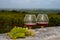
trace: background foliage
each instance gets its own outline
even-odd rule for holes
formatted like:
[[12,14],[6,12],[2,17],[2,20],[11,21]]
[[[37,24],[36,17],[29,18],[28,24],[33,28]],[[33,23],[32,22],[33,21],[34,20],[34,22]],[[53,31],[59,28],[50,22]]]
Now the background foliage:
[[[0,33],[3,33],[3,32],[9,32],[14,26],[24,27],[24,22],[23,19],[24,19],[25,14],[29,14],[30,13],[30,14],[35,14],[37,16],[38,15],[38,12],[30,12],[29,10],[27,13],[26,11],[16,11],[16,10],[12,10],[12,11],[4,11],[4,10],[2,10],[0,11]],[[54,13],[53,12],[51,12],[51,15],[50,12],[44,12],[47,13],[48,17],[49,17],[49,24],[48,27],[51,27],[51,26],[60,26],[60,13],[56,13],[54,12]],[[39,28],[39,26],[37,25],[32,28]],[[39,12],[39,13],[41,13]],[[53,14],[52,14],[53,13]],[[54,13],[55,13],[55,14]]]

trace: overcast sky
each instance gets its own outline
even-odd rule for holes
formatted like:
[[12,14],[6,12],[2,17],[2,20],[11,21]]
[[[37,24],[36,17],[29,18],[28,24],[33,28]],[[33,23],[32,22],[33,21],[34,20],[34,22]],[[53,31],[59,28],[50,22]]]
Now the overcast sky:
[[60,0],[0,0],[0,8],[53,8],[60,9]]

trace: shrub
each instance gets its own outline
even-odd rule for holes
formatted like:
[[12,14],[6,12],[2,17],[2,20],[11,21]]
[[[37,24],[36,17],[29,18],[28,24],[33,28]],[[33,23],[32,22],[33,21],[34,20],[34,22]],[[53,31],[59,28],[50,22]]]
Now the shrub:
[[[24,21],[23,21],[25,14],[25,12],[21,13],[15,13],[13,12],[17,12],[13,10],[14,11],[10,13],[9,11],[6,15],[6,12],[0,14],[0,28],[1,28],[4,28],[4,31],[3,30],[3,29],[1,30],[3,31],[0,30],[1,33],[4,32],[7,32],[11,30],[14,26],[24,27]],[[52,26],[60,26],[60,15],[55,15],[57,14],[51,15],[53,14],[48,14],[49,16],[49,25],[47,25],[51,27]],[[37,25],[32,28],[39,28],[41,27]],[[24,13],[24,14],[23,15],[23,13]],[[36,15],[37,15],[37,14],[36,13]]]

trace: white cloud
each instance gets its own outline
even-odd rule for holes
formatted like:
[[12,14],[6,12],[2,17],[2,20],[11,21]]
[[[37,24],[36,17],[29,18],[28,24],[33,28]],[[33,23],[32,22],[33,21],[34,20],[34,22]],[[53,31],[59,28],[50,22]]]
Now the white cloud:
[[34,7],[39,7],[37,8],[42,7],[60,7],[60,0],[0,0],[0,6],[1,8],[3,4],[4,8],[5,6],[10,7],[17,7],[15,8],[20,7],[21,9],[21,7],[25,8],[24,7],[28,8],[27,7],[31,8]]
[[16,4],[23,4],[30,3],[30,0],[12,0],[9,2]]

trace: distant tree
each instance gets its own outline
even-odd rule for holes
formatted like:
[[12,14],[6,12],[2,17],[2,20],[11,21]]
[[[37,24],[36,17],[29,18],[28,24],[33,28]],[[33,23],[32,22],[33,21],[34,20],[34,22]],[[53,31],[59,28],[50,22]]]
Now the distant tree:
[[5,10],[1,10],[1,12],[5,12]]
[[60,16],[60,13],[58,13],[59,14]]
[[26,11],[22,11],[22,13],[28,13]]
[[13,12],[19,13],[19,11],[15,10],[10,11]]

